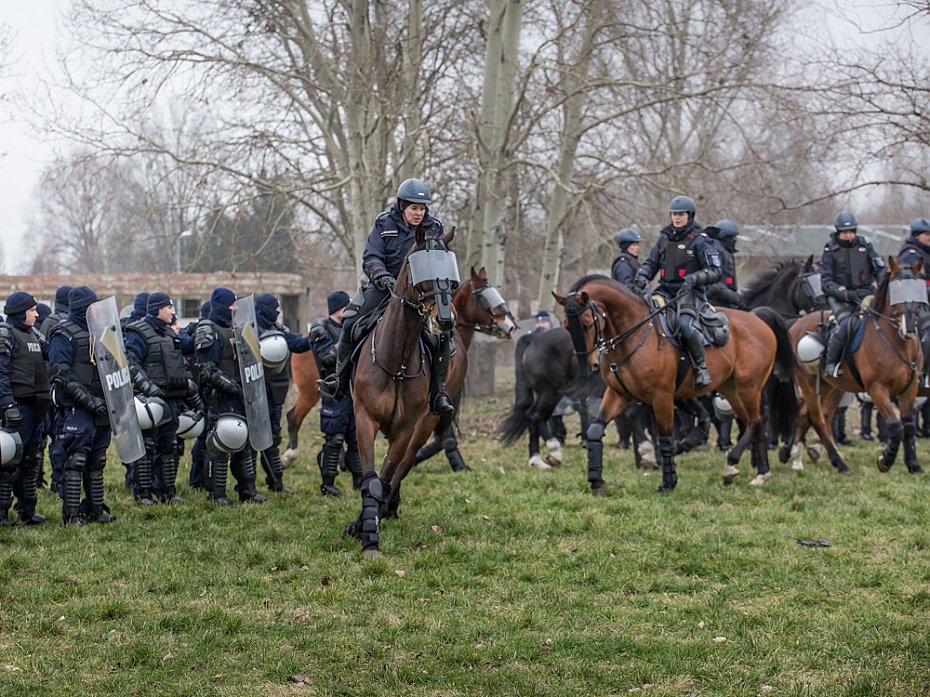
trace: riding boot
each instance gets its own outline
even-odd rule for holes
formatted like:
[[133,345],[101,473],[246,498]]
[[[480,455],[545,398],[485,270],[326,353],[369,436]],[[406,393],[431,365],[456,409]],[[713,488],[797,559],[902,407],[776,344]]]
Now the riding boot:
[[45,517],[35,512],[37,501],[37,492],[41,462],[41,450],[36,450],[24,456],[20,464],[21,491],[17,505],[20,521],[25,525],[36,525],[45,522]]
[[431,411],[436,414],[451,416],[455,414],[455,407],[450,396],[445,391],[445,384],[448,373],[450,358],[450,338],[448,334],[441,334],[438,340],[438,346],[431,366],[430,397]]
[[247,447],[231,456],[231,468],[237,480],[237,489],[239,494],[240,502],[263,503],[268,499],[256,491],[256,472],[253,451]]
[[321,394],[339,402],[345,395],[349,386],[349,378],[352,352],[354,347],[351,337],[351,328],[343,328],[336,349],[336,365],[333,373],[317,381]]
[[353,439],[347,447],[344,459],[345,466],[351,474],[353,483],[352,485],[354,490],[359,490],[362,482],[362,475],[359,455],[357,446],[353,445],[354,441]]
[[830,377],[839,377],[844,373],[840,367],[842,360],[842,355],[846,341],[847,321],[842,321],[833,331],[830,335],[827,343],[824,375]]
[[178,453],[176,449],[162,454],[161,460],[162,478],[162,484],[163,490],[161,498],[163,503],[176,504],[183,503],[183,500],[177,495],[176,488],[176,483],[178,467]]
[[840,445],[851,445],[852,441],[847,437],[846,430],[846,407],[842,407],[837,410],[832,423],[832,429],[835,442]]
[[106,450],[92,452],[88,464],[88,478],[89,486],[87,491],[90,508],[90,519],[95,522],[110,523],[115,521],[115,517],[110,514],[109,509],[104,502],[104,469],[106,462]]
[[693,367],[693,378],[692,385],[694,389],[701,389],[711,385],[711,379],[707,369],[704,348],[702,344],[701,335],[694,330],[688,338],[682,337],[682,341],[685,346]]
[[62,519],[64,525],[81,524],[85,522],[80,515],[80,506],[82,479],[84,470],[87,465],[87,453],[82,450],[72,454],[65,462],[61,478],[62,494]]
[[730,414],[728,415],[720,415],[717,427],[718,433],[717,446],[719,450],[726,451],[732,448],[732,428],[734,420],[734,416]]
[[289,494],[294,493],[283,484],[283,472],[284,470],[280,455],[280,451],[277,446],[274,446],[262,452],[261,456],[266,469],[266,484],[270,490],[279,493]]
[[9,512],[12,505],[13,493],[13,480],[15,476],[15,469],[0,469],[0,526],[5,527],[10,527],[14,525],[15,521],[9,517]]
[[327,443],[323,447],[318,458],[318,462],[321,476],[321,483],[320,490],[322,495],[335,497],[341,495],[341,490],[335,486],[335,479],[338,473],[338,468],[339,458],[342,451],[342,443]]
[[134,498],[140,503],[146,505],[154,505],[155,502],[152,496],[152,451],[146,446],[146,451],[142,458],[138,459],[133,465],[134,479]]
[[864,441],[872,441],[873,437],[871,433],[872,427],[871,423],[872,419],[873,404],[870,402],[863,402],[860,409],[860,439]]

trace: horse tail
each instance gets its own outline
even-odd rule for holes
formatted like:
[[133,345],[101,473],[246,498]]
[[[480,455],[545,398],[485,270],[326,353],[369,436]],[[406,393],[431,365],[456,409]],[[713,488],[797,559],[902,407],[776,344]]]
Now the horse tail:
[[518,340],[515,351],[515,401],[504,421],[498,429],[498,435],[502,444],[509,445],[515,442],[528,429],[531,422],[527,415],[535,400],[535,396],[526,376],[523,364],[523,356],[533,337],[533,334],[526,334]]
[[796,361],[786,323],[778,313],[767,307],[760,307],[751,311],[769,326],[776,338],[776,353],[773,372],[763,393],[775,436],[787,438],[792,435],[799,404],[793,376],[796,365]]

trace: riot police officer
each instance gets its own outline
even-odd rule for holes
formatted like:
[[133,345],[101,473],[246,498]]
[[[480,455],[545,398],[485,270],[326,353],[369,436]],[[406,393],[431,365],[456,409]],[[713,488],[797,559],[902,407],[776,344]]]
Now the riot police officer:
[[272,446],[260,453],[262,465],[266,475],[266,482],[270,490],[282,493],[290,493],[283,483],[283,468],[280,455],[281,431],[281,416],[291,381],[291,354],[310,351],[310,337],[293,334],[283,322],[279,300],[272,294],[262,294],[255,299],[255,306],[262,359],[264,366],[266,396],[268,400],[272,434]]
[[[317,457],[321,478],[320,492],[325,496],[338,496],[342,492],[335,484],[339,461],[345,447],[345,463],[353,478],[353,489],[361,487],[361,471],[355,432],[355,423],[352,399],[346,396],[339,400],[323,395],[320,413],[320,427],[324,437],[324,445]],[[336,369],[336,345],[342,329],[343,314],[350,301],[348,294],[343,291],[333,291],[327,297],[328,316],[314,321],[310,329],[311,345],[320,375],[326,377]]]
[[[930,286],[930,220],[923,218],[916,218],[911,224],[909,237],[905,240],[897,257],[899,263],[912,266],[919,260],[923,260],[921,276]],[[926,305],[920,303],[919,308],[918,323],[924,359],[924,364],[921,377],[921,387],[930,387],[930,377],[928,377],[928,363],[930,363],[930,308]]]
[[228,470],[236,477],[240,501],[263,502],[268,499],[255,491],[255,462],[247,442],[246,414],[236,353],[234,349],[234,331],[232,327],[232,313],[236,300],[235,292],[221,286],[212,292],[210,300],[210,313],[207,319],[200,321],[194,335],[195,355],[208,409],[207,466],[207,487],[215,504],[222,506],[231,505],[226,489]]
[[[191,447],[191,465],[188,482],[190,487],[194,489],[205,489],[205,481],[206,463],[205,458],[208,430],[204,428]],[[195,361],[189,361],[189,367],[192,371],[193,379],[198,390],[197,399],[200,403],[196,411],[203,411],[203,399],[208,387],[200,381],[199,367]],[[197,325],[201,321],[209,318],[211,307],[209,300],[201,304],[198,321],[192,323],[183,331],[191,337],[195,335]]]
[[[431,201],[431,193],[426,184],[417,179],[407,179],[399,186],[394,206],[378,216],[369,235],[363,255],[363,269],[371,280],[360,294],[356,295],[345,310],[342,331],[337,347],[337,364],[332,374],[319,382],[321,392],[338,401],[347,390],[353,347],[352,328],[358,320],[376,310],[389,295],[400,271],[405,257],[415,243],[416,229],[421,227],[428,237],[440,237],[443,233],[443,222],[429,214],[428,205]],[[434,413],[451,415],[456,411],[451,399],[444,389],[449,364],[450,334],[444,333],[438,337],[438,347],[431,363],[430,406]]]
[[68,301],[71,286],[63,285],[56,289],[53,312],[39,325],[39,330],[45,339],[49,339],[52,331],[59,323],[67,318],[69,312]]
[[[63,409],[63,417],[58,435],[52,447],[52,453],[64,463],[61,481],[63,523],[67,525],[89,520],[106,523],[114,520],[104,502],[104,488],[103,483],[106,453],[111,437],[107,406],[99,374],[94,364],[86,316],[88,306],[97,301],[96,293],[87,286],[77,286],[69,292],[69,316],[52,331],[49,347],[49,374]],[[88,508],[86,517],[81,516],[81,488],[83,482]]]
[[885,267],[884,261],[867,240],[857,235],[858,223],[854,215],[843,210],[836,217],[834,225],[835,229],[824,248],[821,259],[821,275],[823,288],[837,325],[829,337],[826,353],[825,375],[836,377],[842,374],[840,367],[842,353],[847,340],[848,320],[865,297],[874,294],[876,280]]
[[193,341],[190,336],[177,334],[172,328],[174,309],[170,296],[160,291],[149,294],[146,303],[146,316],[127,323],[125,341],[134,391],[146,399],[157,398],[168,410],[163,422],[143,431],[146,453],[135,465],[134,497],[145,505],[154,503],[152,496],[153,471],[157,469],[158,493],[162,502],[181,503],[176,491],[176,480],[178,468],[178,449],[177,440],[179,401],[188,396],[190,384],[183,354],[193,354]]
[[0,525],[12,525],[8,514],[12,493],[16,494],[19,517],[24,524],[32,525],[44,522],[45,518],[35,512],[42,450],[45,436],[44,423],[50,400],[47,364],[47,344],[35,326],[38,314],[34,297],[22,290],[9,295],[4,307],[7,320],[0,324],[0,410],[5,428],[18,431],[23,450],[21,460],[0,464]]
[[693,387],[698,390],[712,383],[707,368],[701,335],[693,325],[706,299],[704,287],[718,281],[721,276],[720,254],[695,220],[696,208],[694,201],[689,196],[675,196],[669,206],[671,224],[662,229],[656,243],[633,280],[636,292],[644,292],[649,281],[659,272],[658,292],[668,300],[677,298],[678,308],[679,331],[682,343],[690,357],[693,368]]
[[633,284],[636,274],[639,270],[640,264],[638,257],[642,238],[639,233],[631,228],[624,228],[615,234],[614,238],[620,249],[620,254],[613,260],[611,268],[611,275],[614,280],[633,290]]
[[723,219],[705,228],[705,232],[714,243],[720,253],[721,269],[722,275],[719,281],[707,286],[707,300],[718,307],[726,307],[738,309],[743,309],[745,305],[741,294],[738,290],[735,256],[737,249],[739,230],[735,223],[727,219]]

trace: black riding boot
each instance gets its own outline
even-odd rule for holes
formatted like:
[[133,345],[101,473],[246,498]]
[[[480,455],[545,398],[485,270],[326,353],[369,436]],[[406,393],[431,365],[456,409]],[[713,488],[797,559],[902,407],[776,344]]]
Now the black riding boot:
[[840,364],[842,360],[842,355],[846,340],[846,331],[847,323],[844,321],[839,324],[830,335],[827,343],[824,375],[831,377],[840,377],[843,373]]
[[863,402],[860,409],[860,439],[864,441],[872,441],[873,437],[871,433],[872,427],[871,423],[872,419],[873,404],[870,402]]
[[337,359],[336,366],[332,374],[317,381],[321,393],[337,401],[342,399],[348,390],[351,359],[353,344],[350,336],[352,332],[350,328],[344,328],[340,335],[339,341],[337,345]]
[[319,454],[318,461],[321,477],[321,483],[320,490],[322,495],[335,497],[341,495],[341,490],[335,486],[335,480],[338,473],[338,468],[339,458],[342,451],[342,441],[338,442],[329,442],[324,445]]
[[704,349],[701,339],[701,335],[695,331],[687,338],[681,337],[691,361],[694,375],[692,385],[694,389],[701,389],[711,384],[711,379],[707,369]]
[[443,334],[439,337],[437,350],[432,362],[431,368],[430,397],[431,411],[437,414],[450,416],[455,414],[455,407],[450,396],[445,391],[445,386],[450,360],[450,338],[448,334]]

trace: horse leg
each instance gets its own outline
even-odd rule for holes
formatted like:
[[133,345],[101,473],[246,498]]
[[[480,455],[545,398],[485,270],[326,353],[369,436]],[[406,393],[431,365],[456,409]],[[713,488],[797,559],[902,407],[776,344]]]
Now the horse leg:
[[[873,384],[869,394],[875,406],[884,420],[887,435],[882,452],[876,460],[876,465],[879,471],[884,473],[889,471],[895,461],[902,439],[905,435],[905,425],[898,416],[892,403],[887,389],[882,385],[877,386]],[[913,407],[911,407],[911,418],[913,414]]]
[[828,420],[832,414],[823,408],[833,401],[838,404],[842,394],[836,395],[836,390],[826,382],[822,383],[824,394],[822,398],[816,393],[813,376],[805,375],[798,380],[808,409],[810,423],[820,440],[821,445],[826,448],[831,463],[840,474],[847,474],[851,471],[837,448],[832,436],[832,429]]
[[376,423],[364,409],[357,409],[355,414],[356,420],[356,434],[362,477],[360,492],[362,508],[359,516],[343,530],[343,537],[355,537],[361,540],[363,552],[366,556],[377,556],[380,552],[379,519],[378,515],[381,503],[384,499],[384,488],[375,471],[374,462],[374,444],[376,432]]
[[658,438],[659,454],[662,472],[662,481],[657,489],[657,493],[667,493],[673,491],[677,484],[677,475],[674,457],[675,453],[674,427],[675,417],[675,408],[673,396],[669,394],[660,396],[654,394],[652,404],[655,416]]
[[306,416],[314,405],[316,400],[312,400],[298,391],[298,398],[293,408],[286,413],[288,435],[288,441],[287,448],[281,456],[282,464],[283,468],[285,469],[296,460],[299,454],[299,431]]
[[597,417],[589,425],[585,435],[586,439],[588,474],[588,480],[593,496],[606,496],[606,484],[603,478],[603,444],[604,426],[617,416],[630,401],[611,389],[607,389],[603,395]]
[[540,423],[533,418],[528,427],[528,435],[529,457],[528,462],[529,466],[539,469],[549,469],[552,467],[540,457]]
[[416,454],[414,464],[416,465],[436,455],[442,448],[442,444],[438,433],[435,438],[427,444],[422,447]]
[[746,433],[752,433],[753,446],[752,453],[752,460],[757,472],[750,485],[755,486],[761,486],[771,477],[771,473],[768,458],[768,430],[765,421],[761,420],[746,429]]
[[547,449],[547,454],[546,461],[551,467],[556,468],[561,467],[563,460],[563,455],[559,439],[555,436],[551,427],[549,421],[539,423],[539,428],[540,436],[543,440]]

